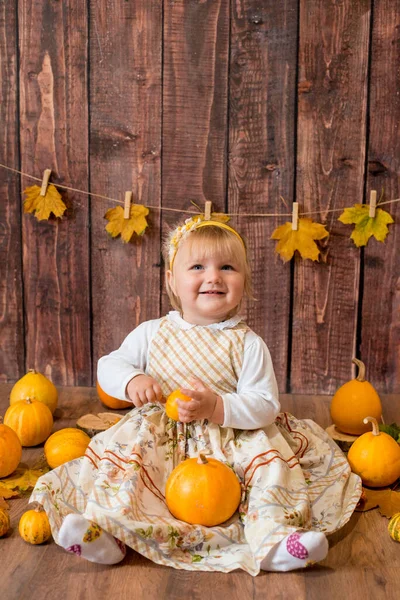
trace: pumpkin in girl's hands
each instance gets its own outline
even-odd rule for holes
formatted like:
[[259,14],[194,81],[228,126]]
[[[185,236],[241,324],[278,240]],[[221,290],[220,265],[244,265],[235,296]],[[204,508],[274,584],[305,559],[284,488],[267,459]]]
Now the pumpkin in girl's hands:
[[22,445],[15,431],[8,426],[1,423],[3,417],[0,417],[0,478],[6,477],[12,473],[17,467],[21,459],[22,453]]
[[58,393],[56,388],[50,380],[42,374],[33,369],[29,369],[28,373],[16,382],[11,391],[10,396],[10,406],[16,402],[30,398],[35,398],[36,401],[43,402],[49,409],[53,415],[58,403]]
[[355,435],[360,435],[368,431],[369,426],[363,422],[364,417],[371,416],[380,422],[382,414],[382,406],[379,396],[372,385],[365,378],[365,366],[363,362],[353,357],[352,362],[358,366],[359,370],[357,378],[346,383],[337,390],[332,399],[330,409],[332,421],[339,430],[345,433]]
[[40,544],[46,542],[51,536],[51,530],[48,518],[42,506],[38,505],[35,509],[29,510],[23,514],[19,522],[19,532],[21,537],[27,542],[31,544]]
[[51,411],[45,404],[34,399],[27,398],[26,400],[21,400],[11,405],[7,410],[4,417],[4,423],[14,430],[19,438],[22,446],[35,446],[45,441],[49,436],[51,432],[53,424],[53,419]]
[[120,400],[109,395],[101,388],[98,382],[96,384],[96,389],[99,397],[102,403],[109,408],[118,409],[133,408],[133,403],[121,400]]
[[0,509],[0,537],[4,536],[8,531],[10,527],[10,519],[8,511],[4,509]]
[[177,401],[180,400],[186,402],[188,402],[192,400],[190,397],[184,394],[178,389],[171,393],[168,397],[166,401],[165,408],[167,416],[175,421],[179,421],[179,416],[178,412]]
[[65,463],[83,456],[91,439],[86,433],[79,429],[75,428],[64,428],[52,434],[47,440],[44,446],[45,459],[51,468],[55,468]]
[[395,482],[400,476],[400,445],[389,435],[380,431],[376,419],[372,417],[365,417],[364,424],[372,423],[373,430],[362,435],[354,441],[348,453],[348,460],[352,470],[354,472],[360,476],[364,485],[374,488],[388,486]]
[[187,459],[178,465],[172,472],[167,481],[165,494],[167,505],[171,513],[178,519],[189,523],[203,525],[211,527],[223,523],[233,515],[239,504],[241,497],[241,487],[238,479],[233,470],[220,461],[212,458],[207,458],[202,454],[197,458]]

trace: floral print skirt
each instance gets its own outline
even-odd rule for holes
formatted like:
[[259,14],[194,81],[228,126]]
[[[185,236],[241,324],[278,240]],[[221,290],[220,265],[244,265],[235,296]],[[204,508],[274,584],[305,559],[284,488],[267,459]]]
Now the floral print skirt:
[[[132,410],[115,425],[92,439],[84,457],[67,463],[41,476],[30,499],[43,505],[49,518],[54,539],[58,542],[58,531],[65,516],[72,512],[79,513],[154,562],[180,569],[228,572],[240,568],[252,575],[259,574],[261,563],[274,545],[288,535],[300,530],[314,530],[329,534],[340,528],[349,520],[361,495],[360,478],[351,472],[347,460],[339,448],[314,421],[298,420],[289,413],[280,413],[273,425],[252,431],[219,427],[206,421],[198,421],[188,424],[176,423],[167,417],[163,408],[153,403]],[[164,494],[166,482],[172,470],[185,458],[197,456],[200,451],[227,464],[234,469],[241,482],[242,496],[238,510],[229,521],[214,527],[187,524],[174,518],[167,508]]]

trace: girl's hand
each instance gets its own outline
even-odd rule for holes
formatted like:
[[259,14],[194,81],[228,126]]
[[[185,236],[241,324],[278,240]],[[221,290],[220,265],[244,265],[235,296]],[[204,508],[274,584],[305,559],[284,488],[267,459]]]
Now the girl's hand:
[[[177,401],[179,420],[187,423],[194,420],[205,419],[211,420],[214,422],[219,422],[223,423],[223,403],[221,397],[219,396],[209,388],[200,380],[194,379],[191,383],[195,389],[188,389],[180,388],[181,392],[191,398],[191,401]],[[220,413],[222,405],[222,419],[214,420],[213,417],[214,413]]]
[[138,375],[129,381],[126,389],[127,395],[136,407],[140,407],[147,403],[165,402],[160,386],[155,379],[146,375]]

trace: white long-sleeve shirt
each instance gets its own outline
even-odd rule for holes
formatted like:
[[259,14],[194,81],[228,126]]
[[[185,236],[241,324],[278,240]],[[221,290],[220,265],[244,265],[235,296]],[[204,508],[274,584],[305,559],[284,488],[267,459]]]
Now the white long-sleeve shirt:
[[[224,422],[222,426],[243,429],[257,429],[273,423],[280,409],[278,389],[269,350],[263,340],[252,330],[248,330],[245,335],[242,369],[238,380],[236,392],[221,395],[224,408]],[[156,319],[142,323],[128,335],[118,349],[99,359],[98,364],[97,378],[102,389],[111,396],[123,400],[129,400],[126,394],[126,387],[130,380],[138,375],[147,374],[148,355],[152,340],[158,329],[162,319]],[[173,311],[168,314],[168,318],[180,328],[189,329],[196,326],[183,320],[177,311]],[[235,326],[241,320],[238,316],[228,321],[204,326],[212,328],[223,329]]]

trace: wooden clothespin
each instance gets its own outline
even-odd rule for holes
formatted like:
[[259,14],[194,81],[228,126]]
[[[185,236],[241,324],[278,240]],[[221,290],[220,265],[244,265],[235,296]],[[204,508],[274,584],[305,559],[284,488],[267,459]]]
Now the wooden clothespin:
[[298,202],[293,202],[292,211],[292,230],[297,231],[298,229],[298,212],[299,208],[298,206]]
[[205,204],[205,213],[204,211],[205,219],[207,221],[211,220],[211,214],[212,202],[210,201],[206,201]]
[[51,169],[46,169],[44,172],[41,186],[40,195],[41,196],[45,196],[46,194],[47,189],[51,173]]
[[370,195],[369,213],[369,217],[372,218],[374,218],[376,214],[376,205],[377,193],[375,190],[371,190]]
[[130,218],[130,214],[132,195],[132,191],[127,191],[125,192],[124,211],[124,219],[128,219]]

